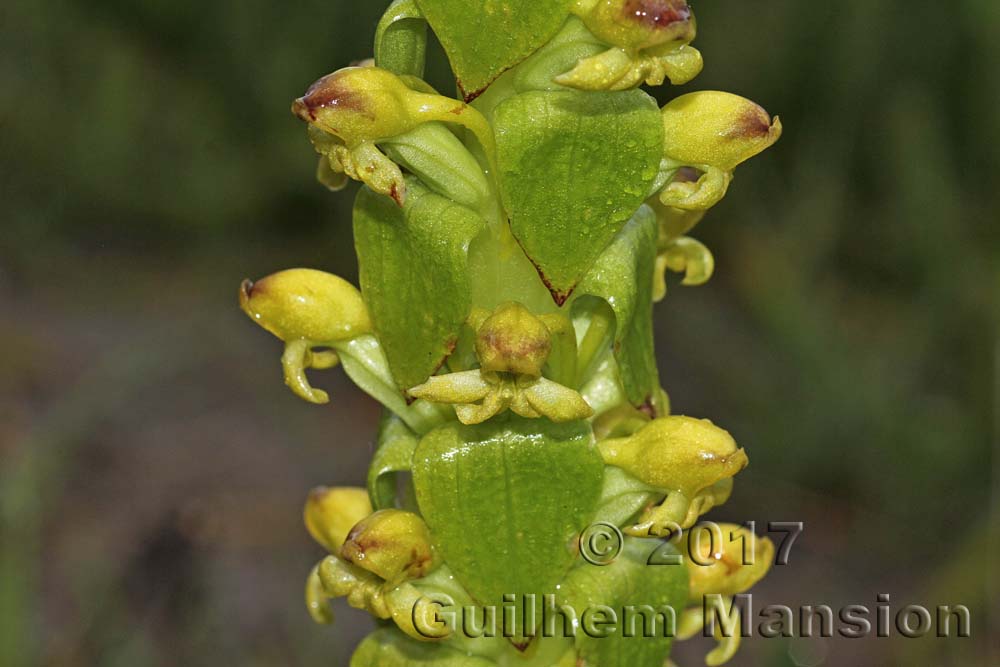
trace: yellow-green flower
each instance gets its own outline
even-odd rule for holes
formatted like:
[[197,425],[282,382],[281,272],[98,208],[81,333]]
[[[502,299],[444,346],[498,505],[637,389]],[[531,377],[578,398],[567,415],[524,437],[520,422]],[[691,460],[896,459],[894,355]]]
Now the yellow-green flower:
[[[732,613],[738,621],[739,609],[732,606],[732,596],[745,592],[766,575],[774,559],[775,547],[769,538],[757,536],[746,528],[735,524],[722,523],[705,525],[687,532],[680,547],[689,577],[689,602],[694,606],[683,613],[679,623],[678,639],[690,638],[703,628],[705,621],[705,595],[720,595],[725,609],[733,609]],[[719,644],[706,656],[706,664],[714,667],[730,660],[739,648],[740,633],[725,637],[716,627],[715,636]]]
[[698,180],[680,179],[670,183],[659,196],[664,205],[686,210],[703,210],[711,207],[725,195],[737,165],[768,148],[780,138],[782,129],[780,121],[777,117],[771,118],[763,108],[748,99],[729,93],[714,91],[701,91],[680,96],[664,106],[661,112],[665,133],[664,156],[678,167],[692,167],[702,173]]
[[239,296],[240,306],[255,322],[285,342],[303,338],[319,343],[347,340],[369,332],[371,325],[367,309],[358,290],[348,282],[335,275],[312,269],[299,268],[281,271],[254,282],[246,279],[241,285]]
[[576,0],[571,11],[579,17],[594,36],[612,47],[603,53],[580,60],[572,70],[556,77],[555,83],[584,90],[627,90],[640,84],[661,85],[666,78],[676,85],[688,82],[699,74],[703,66],[701,54],[690,45],[696,34],[696,22],[693,12],[684,0]]
[[543,368],[552,350],[554,334],[565,340],[563,332],[572,330],[562,315],[535,316],[519,303],[511,302],[500,305],[492,314],[476,313],[470,319],[476,332],[476,351],[481,365],[480,369],[433,376],[423,383],[408,390],[411,396],[435,402],[454,404],[457,418],[464,424],[480,423],[508,409],[527,418],[546,417],[557,423],[590,417],[594,412],[577,391],[542,376]]
[[286,384],[299,396],[310,402],[324,403],[330,400],[325,392],[311,387],[304,373],[307,368],[326,369],[336,365],[340,359],[333,350],[313,351],[317,347],[331,347],[370,332],[372,327],[367,309],[357,288],[335,275],[311,269],[290,269],[273,274],[256,282],[244,279],[239,291],[240,308],[255,322],[285,342],[285,351],[282,358]]
[[629,437],[608,439],[599,443],[600,452],[606,463],[620,468],[650,487],[668,494],[664,503],[650,511],[637,524],[626,531],[633,535],[668,534],[672,525],[682,526],[690,517],[691,506],[700,492],[736,474],[747,465],[748,460],[744,450],[738,447],[729,433],[706,420],[680,416],[671,416],[655,419]]
[[576,0],[572,11],[581,17],[590,31],[602,41],[625,48],[644,49],[679,40],[692,41],[695,30],[693,12],[685,0]]
[[684,538],[686,546],[680,549],[686,556],[684,560],[689,576],[689,601],[701,605],[704,595],[715,594],[731,596],[747,591],[767,574],[774,559],[775,546],[769,538],[755,535],[744,526],[726,523],[710,524],[687,531]]
[[310,138],[322,158],[318,178],[331,189],[340,189],[345,181],[340,174],[362,181],[375,191],[391,197],[401,206],[405,198],[405,184],[401,169],[376,147],[377,142],[403,134],[426,122],[437,121],[458,124],[471,130],[490,158],[494,153],[493,133],[484,117],[477,111],[463,102],[436,94],[429,86],[411,77],[404,78],[374,66],[344,68],[318,79],[292,106],[292,112],[310,125]]
[[427,574],[436,564],[429,532],[425,522],[417,514],[397,509],[384,509],[373,513],[358,522],[350,531],[339,551],[340,558],[376,575],[394,585],[406,579],[418,578]]

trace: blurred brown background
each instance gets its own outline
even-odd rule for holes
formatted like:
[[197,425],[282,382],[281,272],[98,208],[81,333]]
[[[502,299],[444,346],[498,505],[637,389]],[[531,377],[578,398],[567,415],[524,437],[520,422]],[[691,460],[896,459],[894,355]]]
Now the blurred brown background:
[[[313,375],[334,397],[326,408],[295,400],[281,383],[278,342],[245,320],[234,299],[239,280],[302,264],[355,277],[348,194],[330,195],[313,182],[314,155],[288,105],[314,78],[370,53],[370,37],[385,2],[195,2],[188,0],[5,0],[0,12],[0,665],[342,665],[369,622],[341,603],[332,629],[312,625],[301,601],[304,576],[321,554],[300,525],[300,505],[311,485],[361,483],[379,410],[337,371]],[[747,95],[782,117],[786,133],[777,146],[740,169],[730,194],[695,233],[716,252],[717,276],[701,289],[675,287],[656,311],[661,372],[678,412],[710,417],[730,429],[752,457],[731,502],[716,519],[806,522],[787,567],[777,567],[756,592],[755,604],[876,604],[876,593],[890,593],[894,607],[964,603],[973,611],[973,637],[965,640],[748,640],[733,665],[999,665],[996,585],[998,513],[990,513],[995,441],[1000,130],[1000,12],[992,0],[839,2],[705,0],[697,3],[706,70],[688,89],[720,88]],[[681,666],[699,664],[709,644],[701,639],[676,651]],[[443,90],[449,85],[439,58],[430,78]]]

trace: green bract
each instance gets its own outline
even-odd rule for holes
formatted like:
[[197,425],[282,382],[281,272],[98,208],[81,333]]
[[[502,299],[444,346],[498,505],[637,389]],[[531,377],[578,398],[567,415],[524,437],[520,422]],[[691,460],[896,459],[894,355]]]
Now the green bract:
[[[653,273],[656,254],[657,225],[654,215],[648,207],[642,207],[619,233],[600,257],[578,289],[580,295],[590,295],[602,298],[611,306],[615,316],[613,348],[618,364],[620,379],[628,401],[635,406],[654,403],[657,399],[659,383],[653,348],[652,311],[648,306],[652,299]],[[585,307],[587,302],[582,300],[574,306]]]
[[663,146],[663,132],[655,102],[642,91],[607,93],[564,92],[524,92],[497,106],[495,118],[501,191],[513,233],[534,263],[556,302],[561,305],[610,241],[642,203],[657,172]]
[[421,512],[429,519],[435,539],[450,567],[474,598],[484,604],[501,605],[504,593],[551,593],[574,561],[572,541],[593,519],[604,465],[593,443],[589,427],[583,422],[562,425],[508,416],[473,427],[454,424],[437,428],[422,439],[414,455],[414,483]]
[[404,390],[423,381],[442,365],[457,343],[459,330],[470,313],[471,303],[468,286],[472,279],[468,266],[469,245],[486,225],[476,212],[438,195],[411,181],[410,194],[402,210],[389,200],[366,189],[359,192],[354,211],[355,243],[359,259],[362,296],[369,305],[375,329],[399,388]]
[[[678,533],[727,500],[748,456],[728,432],[708,421],[673,414],[655,362],[652,307],[667,294],[666,270],[683,274],[682,285],[704,284],[716,266],[709,248],[687,235],[726,193],[737,166],[777,141],[781,122],[745,98],[709,90],[676,97],[661,109],[639,84],[684,83],[698,74],[703,60],[693,46],[695,18],[685,0],[395,0],[375,29],[374,60],[324,76],[292,104],[320,158],[318,179],[333,191],[360,180],[352,216],[361,290],[335,275],[301,268],[241,286],[241,308],[282,341],[284,378],[295,395],[317,404],[330,399],[305,374],[337,366],[385,408],[365,488],[317,488],[304,511],[308,530],[327,553],[306,579],[306,607],[317,622],[332,622],[328,601],[339,596],[385,623],[358,646],[351,667],[663,667],[673,639],[691,636],[702,627],[701,597],[741,593],[767,573],[774,545],[759,539],[761,561],[740,565],[734,545],[715,550]],[[440,40],[455,73],[457,98],[439,94],[423,80],[429,26]],[[579,620],[548,634],[543,612],[556,604]],[[600,633],[592,613],[640,610]],[[720,665],[739,647],[736,638],[722,640],[706,660]],[[725,527],[745,540],[755,539],[741,527]]]
[[547,42],[563,23],[569,12],[569,0],[416,0],[444,47],[456,76],[457,85],[467,99],[475,97],[499,75],[517,64]]

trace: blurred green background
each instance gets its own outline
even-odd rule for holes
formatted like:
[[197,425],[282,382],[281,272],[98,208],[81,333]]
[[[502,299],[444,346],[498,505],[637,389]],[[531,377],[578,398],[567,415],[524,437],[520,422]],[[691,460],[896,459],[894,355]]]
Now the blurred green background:
[[[367,626],[366,616],[337,604],[338,624],[324,629],[309,622],[300,594],[306,572],[321,554],[300,525],[301,502],[312,485],[361,483],[379,410],[337,371],[314,375],[334,399],[319,409],[295,399],[281,383],[278,343],[245,320],[234,299],[239,280],[300,264],[356,276],[349,222],[351,194],[329,195],[312,180],[316,160],[288,103],[320,75],[370,54],[370,37],[385,2],[125,0],[6,0],[0,7],[0,654],[1,665],[342,665]],[[656,311],[661,372],[678,412],[711,417],[732,431],[753,461],[718,519],[805,522],[787,566],[777,568],[755,592],[755,604],[875,604],[876,593],[890,593],[894,607],[964,603],[973,611],[973,637],[965,640],[747,640],[733,665],[1000,665],[996,538],[1000,514],[989,511],[995,474],[1000,152],[1000,11],[993,0],[926,2],[851,0],[836,2],[705,0],[695,2],[706,69],[688,89],[719,88],[747,95],[782,117],[786,132],[778,145],[741,168],[727,199],[695,231],[716,253],[717,276],[701,289],[674,287]],[[709,643],[698,639],[676,650],[679,665],[698,665]],[[431,81],[449,89],[439,52]]]

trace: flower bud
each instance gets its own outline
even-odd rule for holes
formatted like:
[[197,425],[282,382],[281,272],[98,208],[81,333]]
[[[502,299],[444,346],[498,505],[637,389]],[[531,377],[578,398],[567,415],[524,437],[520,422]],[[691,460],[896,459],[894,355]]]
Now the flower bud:
[[239,294],[240,306],[253,320],[285,342],[302,339],[318,343],[337,342],[357,337],[371,331],[371,324],[367,309],[358,290],[351,284],[335,275],[311,269],[290,269],[273,274],[256,282],[246,280],[242,283]]
[[723,523],[719,524],[706,524],[686,532],[687,549],[681,551],[690,556],[684,559],[689,575],[689,599],[700,604],[705,595],[713,594],[732,596],[748,590],[768,572],[774,559],[774,544],[770,539],[756,535],[743,526]]
[[612,45],[632,49],[643,49],[674,41],[690,42],[695,36],[695,19],[692,11],[685,0],[596,0],[578,0],[573,11],[581,17],[587,27],[598,39]]
[[335,553],[340,549],[352,527],[373,512],[367,491],[363,488],[345,487],[317,487],[310,492],[304,510],[304,520],[308,531],[313,538],[331,553]]
[[708,421],[682,416],[671,416],[655,419],[630,437],[605,440],[599,446],[605,462],[621,468],[647,485],[666,492],[678,492],[690,500],[701,490],[737,473],[745,467],[748,461],[744,450],[738,447],[729,433]]
[[551,335],[544,323],[519,303],[511,302],[499,306],[477,329],[476,350],[483,372],[506,372],[539,377],[551,350]]
[[732,171],[738,164],[763,151],[777,141],[782,131],[780,120],[776,117],[772,120],[765,110],[748,99],[725,92],[701,91],[680,96],[662,108],[662,115],[665,131],[665,155],[681,164],[697,166],[709,165],[724,171]]
[[353,527],[340,550],[341,558],[380,577],[390,583],[398,583],[402,580],[423,577],[436,565],[429,531],[423,519],[413,513],[395,509],[384,509],[371,514]]

